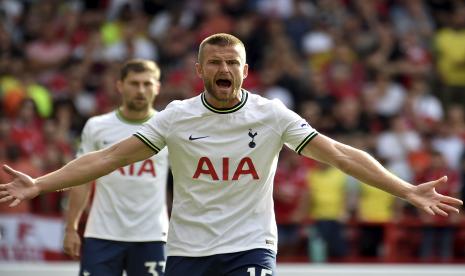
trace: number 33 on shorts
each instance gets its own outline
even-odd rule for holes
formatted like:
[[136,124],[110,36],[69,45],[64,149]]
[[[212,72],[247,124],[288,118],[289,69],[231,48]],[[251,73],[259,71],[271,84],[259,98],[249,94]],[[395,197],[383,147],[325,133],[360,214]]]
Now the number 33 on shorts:
[[149,273],[154,276],[158,276],[161,275],[157,272],[157,268],[158,266],[158,270],[162,272],[160,273],[164,273],[165,269],[165,261],[161,261],[157,262],[153,261],[154,262],[145,262],[144,264],[148,269],[148,273]]

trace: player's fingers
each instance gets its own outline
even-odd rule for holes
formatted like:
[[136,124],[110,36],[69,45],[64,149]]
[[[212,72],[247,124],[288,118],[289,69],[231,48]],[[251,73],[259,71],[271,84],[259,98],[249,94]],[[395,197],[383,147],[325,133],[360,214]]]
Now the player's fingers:
[[20,199],[16,198],[15,198],[13,202],[8,206],[10,207],[14,207],[18,205],[21,201]]
[[436,181],[436,185],[439,184],[446,183],[448,179],[448,177],[446,176],[444,176],[434,181],[435,183]]
[[437,206],[431,206],[431,208],[434,212],[436,214],[443,216],[448,216],[448,213],[443,210]]
[[72,259],[76,259],[75,251],[74,247],[70,247],[66,250],[66,254],[72,258]]
[[430,206],[427,206],[422,209],[422,210],[431,215],[434,215],[434,211],[432,210]]
[[9,192],[7,191],[2,191],[0,188],[0,196],[5,196],[9,195]]
[[70,256],[71,258],[75,260],[77,257],[76,252],[77,244],[74,242],[73,242],[67,246],[66,250],[66,254]]
[[14,199],[14,197],[10,195],[6,195],[8,196],[4,196],[3,198],[0,198],[0,203],[2,203],[10,201]]
[[434,188],[439,185],[443,183],[447,182],[447,176],[444,176],[440,178],[433,181],[427,182],[423,184],[425,187],[430,188]]
[[74,247],[73,254],[74,258],[77,258],[75,259],[79,258],[80,252],[80,245],[76,243]]
[[439,203],[438,206],[438,207],[447,212],[452,213],[459,213],[459,209],[449,205],[443,203]]
[[448,196],[440,195],[439,200],[442,202],[455,205],[463,205],[463,201],[459,199]]
[[3,170],[7,173],[12,176],[17,176],[18,174],[18,172],[7,165],[5,163],[3,166]]
[[6,191],[7,189],[7,185],[9,184],[0,184],[0,191]]
[[70,255],[71,249],[69,242],[65,236],[65,239],[63,243],[63,250],[65,254]]

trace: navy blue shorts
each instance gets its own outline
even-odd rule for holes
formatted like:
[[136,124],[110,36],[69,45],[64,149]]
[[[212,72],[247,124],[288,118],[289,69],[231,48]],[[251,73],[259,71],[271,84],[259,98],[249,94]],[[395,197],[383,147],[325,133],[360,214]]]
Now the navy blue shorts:
[[84,241],[81,255],[80,276],[120,276],[125,270],[128,276],[163,276],[165,268],[165,242],[128,242],[116,241],[92,238],[85,238]]
[[167,260],[167,265],[165,273],[166,276],[246,276],[264,276],[275,275],[276,263],[276,255],[273,251],[266,249],[254,249],[246,251],[201,257],[191,257],[169,256]]

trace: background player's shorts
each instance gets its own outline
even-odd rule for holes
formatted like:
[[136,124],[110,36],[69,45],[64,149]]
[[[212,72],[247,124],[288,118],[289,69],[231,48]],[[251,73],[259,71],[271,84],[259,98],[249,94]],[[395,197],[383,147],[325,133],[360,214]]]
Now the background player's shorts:
[[276,263],[276,253],[268,249],[254,249],[246,251],[201,257],[192,257],[170,256],[168,257],[165,275],[168,276],[229,276],[262,276],[275,275]]
[[126,242],[107,240],[92,238],[85,238],[81,254],[80,276],[120,276],[125,270],[128,276],[151,276],[156,275],[163,276],[165,268],[165,242]]

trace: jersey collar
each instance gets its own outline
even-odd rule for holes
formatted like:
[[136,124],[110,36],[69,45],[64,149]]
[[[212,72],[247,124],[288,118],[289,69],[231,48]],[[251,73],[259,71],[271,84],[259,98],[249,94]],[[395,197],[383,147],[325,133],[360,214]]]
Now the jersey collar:
[[146,118],[138,120],[133,120],[125,117],[119,108],[115,110],[115,113],[117,118],[121,121],[125,123],[130,124],[137,125],[142,124],[149,120],[155,113],[156,112],[152,110],[151,112]]
[[248,93],[244,90],[242,88],[242,95],[241,100],[239,103],[234,106],[230,108],[221,108],[223,109],[216,108],[209,104],[206,99],[204,91],[201,95],[201,99],[204,106],[209,110],[215,113],[223,114],[230,113],[234,112],[240,109],[244,106],[247,101],[248,97]]

